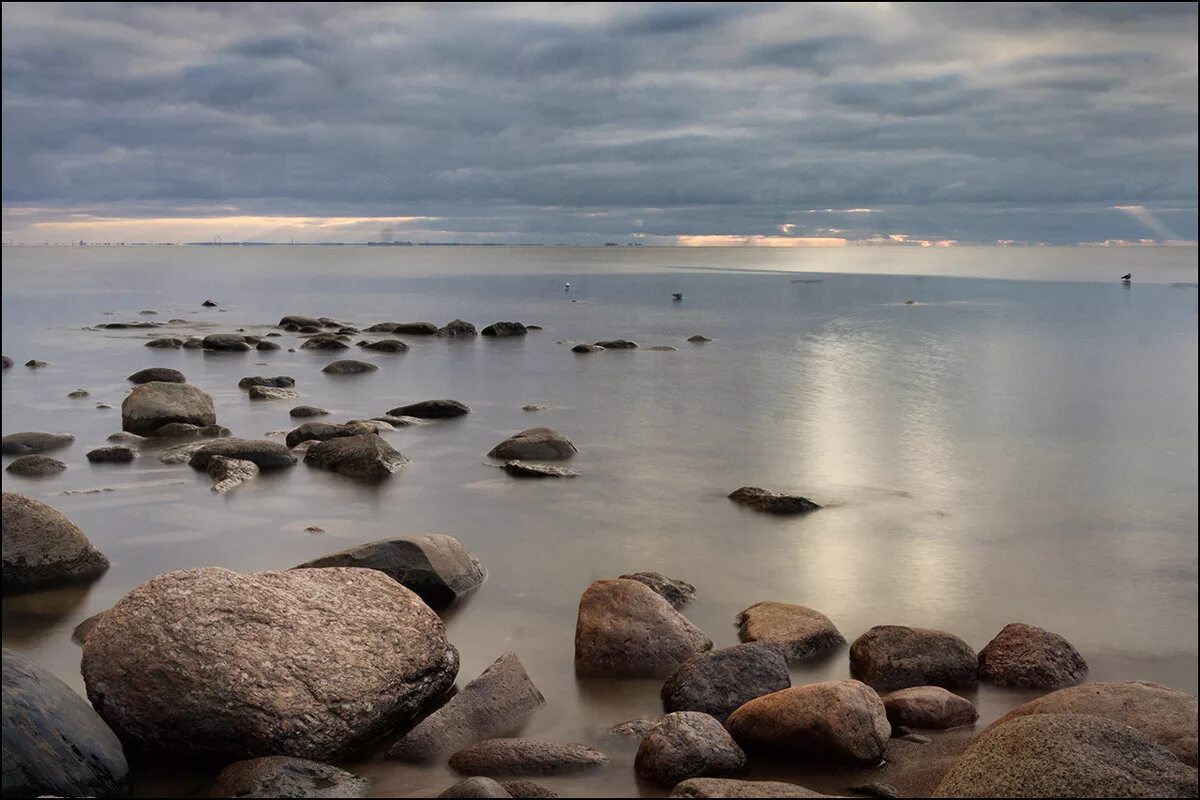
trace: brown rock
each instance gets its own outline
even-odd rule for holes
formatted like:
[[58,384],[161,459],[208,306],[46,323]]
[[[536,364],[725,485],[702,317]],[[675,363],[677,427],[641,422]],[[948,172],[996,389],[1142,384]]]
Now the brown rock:
[[639,777],[666,786],[672,786],[688,778],[728,775],[742,770],[746,764],[746,755],[714,717],[702,712],[685,711],[668,714],[643,737],[635,761],[635,769]]
[[93,580],[106,571],[110,562],[68,518],[53,508],[39,501],[16,493],[3,492],[0,519],[2,530],[2,581],[5,594]]
[[932,686],[918,686],[899,690],[882,696],[888,719],[895,726],[925,729],[945,729],[974,723],[978,718],[978,711],[971,702],[940,687]]
[[469,746],[455,753],[449,760],[449,767],[465,775],[527,775],[534,774],[547,775],[568,773],[607,764],[609,758],[603,753],[586,745],[527,738],[493,738]]
[[734,491],[728,497],[735,502],[761,512],[784,515],[806,513],[820,509],[820,505],[802,496],[781,494],[757,487],[744,486]]
[[279,756],[270,756],[235,762],[224,768],[206,793],[206,797],[229,798],[352,798],[366,797],[371,783],[366,779],[324,763],[305,759]]
[[977,658],[973,649],[957,636],[940,630],[889,625],[872,627],[853,643],[850,650],[851,674],[880,691],[886,692],[913,686],[933,685],[951,689],[976,685]]
[[1001,632],[978,653],[978,674],[981,681],[1014,688],[1057,689],[1075,685],[1086,677],[1088,670],[1087,663],[1075,648],[1062,636],[1032,625],[1014,623],[1004,626]]
[[187,423],[201,427],[217,424],[212,397],[191,384],[155,381],[136,385],[122,403],[122,421],[124,430],[141,435],[146,435],[169,423],[178,422]]
[[764,641],[776,642],[783,645],[789,659],[798,660],[813,654],[845,645],[845,639],[831,620],[820,612],[804,606],[768,601],[755,604],[739,613],[737,620],[741,640],[745,642]]

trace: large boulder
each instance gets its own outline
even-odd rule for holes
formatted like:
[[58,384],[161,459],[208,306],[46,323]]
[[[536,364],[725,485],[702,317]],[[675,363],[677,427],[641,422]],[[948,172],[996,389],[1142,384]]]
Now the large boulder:
[[202,348],[211,351],[244,352],[251,350],[252,346],[246,341],[244,336],[233,334],[211,334],[203,337]]
[[305,452],[304,463],[317,468],[330,470],[351,478],[367,481],[378,481],[383,480],[400,471],[409,463],[407,458],[376,434],[369,433],[337,438],[313,445]]
[[289,415],[294,418],[302,418],[327,415],[331,413],[329,410],[319,407],[302,405],[294,407],[289,411]]
[[789,688],[791,684],[787,661],[783,647],[775,642],[757,642],[734,646],[696,656],[683,663],[662,686],[661,695],[664,709],[669,712],[694,711],[704,712],[723,722],[733,711],[753,699]]
[[1197,793],[1197,770],[1182,763],[1171,752],[1127,726],[1102,717],[1082,714],[1065,713],[1061,714],[1035,714],[1013,720],[986,730],[945,774],[934,793],[934,797],[1195,797]]
[[741,771],[746,766],[746,755],[720,723],[709,714],[690,711],[669,713],[643,737],[637,752],[634,768],[640,778],[670,787],[689,778],[727,775]]
[[731,493],[728,497],[735,502],[761,512],[782,515],[806,513],[821,509],[820,505],[803,496],[783,494],[757,487],[744,486]]
[[978,653],[978,676],[981,681],[1012,688],[1059,689],[1075,685],[1086,677],[1088,670],[1087,663],[1076,649],[1062,636],[1032,625],[1013,623],[1007,626]]
[[422,536],[379,540],[317,558],[299,565],[295,569],[335,567],[361,567],[380,571],[419,595],[427,604],[436,609],[447,607],[482,584],[487,574],[480,561],[454,537],[443,534],[427,534]]
[[216,567],[167,572],[133,590],[107,612],[87,637],[83,647],[82,671],[90,701],[127,745],[177,755],[217,755],[236,758],[282,755],[326,761],[348,756],[398,725],[406,724],[453,684],[458,668],[458,652],[447,641],[442,621],[418,596],[375,570],[337,568],[241,574]]
[[16,652],[4,648],[2,656],[3,773],[2,786],[3,797],[124,797],[129,795],[128,766],[120,741],[86,701],[53,674]]
[[659,677],[670,674],[677,666],[693,656],[711,649],[713,641],[674,609],[664,598],[642,583],[632,580],[617,579],[594,581],[583,594],[579,606],[575,639],[575,673],[583,676]]
[[732,713],[725,724],[735,740],[748,749],[779,753],[802,759],[821,759],[869,765],[878,763],[882,758],[891,733],[884,706],[878,695],[868,686],[856,680],[843,680],[808,685],[782,690],[750,701]]
[[850,649],[851,674],[883,693],[913,686],[939,686],[950,689],[975,686],[977,682],[977,657],[974,650],[960,638],[942,630],[886,625],[872,628],[855,640]]
[[[193,468],[207,470],[211,459],[216,456],[223,456],[227,458],[252,461],[261,469],[270,469],[288,467],[297,463],[297,459],[283,444],[266,440],[248,440],[233,438],[224,438],[201,444],[190,452],[188,462]],[[166,451],[160,459],[166,456]]]
[[463,775],[546,775],[567,773],[606,764],[609,758],[599,750],[580,744],[529,738],[492,738],[469,746],[455,753],[449,760],[450,767]]
[[280,756],[269,756],[235,762],[224,768],[204,796],[219,798],[358,798],[367,796],[370,785],[368,780],[328,764],[305,759]]
[[1103,717],[1130,726],[1151,740],[1169,749],[1181,760],[1193,767],[1197,766],[1197,697],[1193,694],[1173,689],[1157,683],[1137,681],[1091,683],[1056,691],[1017,707],[992,725],[996,727],[1019,717],[1036,714],[1078,713]]
[[424,401],[394,408],[387,412],[389,416],[404,417],[413,417],[423,419],[432,419],[456,417],[470,413],[470,408],[461,402],[449,399],[437,399]]
[[0,440],[0,452],[6,455],[19,455],[38,454],[68,446],[75,441],[75,437],[70,434],[57,434],[41,432],[20,432],[3,436]]
[[2,581],[5,594],[95,580],[108,569],[110,563],[107,557],[96,548],[82,531],[60,512],[42,502],[16,493],[3,492],[0,519],[2,534]]
[[124,430],[141,435],[151,434],[163,425],[177,422],[186,423],[202,427],[216,424],[216,415],[212,397],[191,384],[154,381],[136,385],[122,403],[122,421]]
[[530,679],[519,659],[513,652],[502,655],[478,677],[394,744],[388,752],[389,757],[412,761],[431,759],[442,753],[454,751],[466,745],[513,730],[525,722],[546,700]]
[[183,373],[175,369],[160,367],[153,367],[140,370],[128,376],[127,380],[135,384],[141,384],[153,382],[180,383],[186,383],[186,378]]
[[767,641],[780,643],[784,648],[789,659],[798,660],[814,654],[846,645],[845,639],[831,620],[819,611],[800,605],[766,601],[755,604],[739,613],[737,620],[740,637],[744,642]]
[[923,729],[943,729],[972,724],[978,719],[978,711],[970,701],[938,686],[919,686],[899,690],[885,695],[881,698],[884,704],[888,719],[895,726]]
[[45,477],[55,475],[66,469],[66,463],[49,456],[38,454],[18,456],[4,470],[9,473],[26,477]]
[[517,322],[497,322],[487,326],[480,331],[481,335],[491,337],[500,337],[523,336],[528,332],[524,324]]
[[536,427],[520,431],[494,447],[487,455],[492,458],[502,459],[547,460],[562,460],[571,458],[578,452],[575,446],[564,436],[546,427]]
[[675,787],[669,796],[675,798],[820,798],[831,797],[794,784],[771,781],[751,781],[716,778],[694,778],[682,782]]

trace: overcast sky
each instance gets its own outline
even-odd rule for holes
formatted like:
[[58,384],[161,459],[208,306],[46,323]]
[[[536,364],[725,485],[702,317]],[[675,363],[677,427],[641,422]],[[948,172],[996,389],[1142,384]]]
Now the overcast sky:
[[373,240],[489,242],[839,244],[845,241],[1077,242],[1197,239],[1197,4],[502,5],[364,6],[292,4],[5,4],[3,14],[3,228],[5,241]]

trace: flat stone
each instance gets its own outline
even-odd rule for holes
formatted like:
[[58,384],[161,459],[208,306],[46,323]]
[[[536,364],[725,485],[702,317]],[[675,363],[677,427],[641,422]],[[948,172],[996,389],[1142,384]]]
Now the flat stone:
[[728,497],[735,502],[761,512],[784,515],[806,513],[821,509],[820,505],[802,496],[781,494],[757,487],[746,486],[738,489],[731,493]]
[[571,441],[560,433],[544,427],[536,427],[520,431],[494,447],[487,455],[492,458],[511,460],[561,460],[573,457],[578,451]]
[[224,352],[249,352],[252,348],[242,335],[231,334],[211,334],[203,337],[201,347],[206,350]]
[[333,334],[323,333],[318,334],[307,340],[301,345],[301,349],[310,350],[337,350],[348,349],[349,345]]
[[18,456],[5,468],[5,472],[26,477],[45,477],[55,475],[63,471],[67,468],[65,463],[54,458],[39,454]]
[[687,341],[693,343],[703,343],[712,341],[712,339],[706,336],[698,334],[687,337]]
[[276,376],[272,377],[254,376],[249,376],[241,378],[237,386],[242,389],[249,389],[255,386],[282,388],[294,388],[295,384],[294,378],[287,376]]
[[149,436],[160,439],[175,438],[218,438],[230,436],[230,430],[220,425],[199,426],[181,422],[173,422],[162,426],[154,430]]
[[128,463],[133,461],[137,455],[136,451],[126,445],[115,445],[93,449],[85,455],[90,463]]
[[116,444],[137,445],[146,441],[146,437],[124,431],[120,431],[107,436],[106,440]]
[[1031,625],[1014,623],[1007,626],[978,653],[979,680],[1011,688],[1058,689],[1078,684],[1088,673],[1087,663],[1075,648],[1062,636]]
[[180,383],[186,383],[186,378],[183,373],[175,369],[159,367],[153,367],[138,371],[128,376],[127,380],[136,384],[141,384],[153,382]]
[[11,492],[4,492],[2,499],[2,525],[3,592],[7,594],[93,581],[109,568],[109,559],[98,550],[78,527],[57,510],[37,500]]
[[58,434],[39,432],[21,432],[3,436],[0,440],[0,452],[6,455],[19,455],[38,454],[68,446],[74,442],[75,438],[72,434]]
[[277,327],[285,327],[292,324],[298,328],[310,326],[319,328],[322,324],[318,318],[300,315],[284,315],[277,324]]
[[575,353],[590,353],[603,351],[605,348],[601,346],[591,344],[582,343],[574,345],[570,350]]
[[945,729],[974,723],[978,718],[978,711],[971,702],[941,687],[931,686],[919,686],[900,690],[885,695],[881,698],[884,704],[889,721],[895,726],[923,729]]
[[446,399],[424,401],[394,408],[387,412],[390,416],[406,416],[424,419],[447,418],[456,417],[470,413],[470,408],[458,401]]
[[766,601],[754,604],[740,613],[737,618],[740,639],[747,642],[762,641],[777,642],[784,646],[787,657],[792,660],[799,660],[818,653],[844,646],[847,642],[832,621],[819,611],[800,605]]
[[321,371],[326,374],[335,374],[340,375],[359,374],[378,371],[379,367],[375,364],[351,359],[346,359],[333,362],[325,366]]
[[239,485],[257,477],[260,471],[258,466],[253,461],[229,458],[217,455],[210,458],[208,462],[207,472],[214,481],[211,490],[216,493],[223,494]]
[[783,646],[774,642],[757,642],[738,645],[695,656],[682,664],[662,686],[661,695],[664,709],[668,711],[694,711],[706,713],[722,722],[734,711],[755,698],[790,688],[791,682]]
[[551,466],[531,463],[518,460],[509,460],[502,465],[502,469],[514,477],[531,478],[565,478],[576,477],[580,475],[579,471],[571,468]]
[[165,337],[151,340],[145,343],[145,347],[168,349],[181,349],[185,340],[174,337]]
[[402,470],[408,463],[408,459],[376,434],[361,434],[354,436],[337,438],[310,446],[304,455],[304,462],[310,466],[331,470],[348,477],[366,481],[377,481],[385,479]]
[[608,764],[608,757],[603,753],[586,745],[527,738],[493,738],[469,746],[455,753],[449,760],[450,767],[463,775],[549,775],[573,772]]
[[358,343],[364,349],[380,352],[395,353],[407,352],[410,349],[408,345],[402,341],[394,339],[385,339],[371,342],[367,341]]
[[289,411],[289,415],[295,418],[299,418],[328,415],[330,411],[323,408],[312,406],[298,406],[293,408]]
[[668,714],[642,738],[635,760],[635,771],[640,778],[662,785],[672,787],[681,781],[696,777],[712,777],[737,773],[746,766],[746,756],[718,720],[706,713],[683,711]]
[[204,796],[236,798],[357,798],[368,796],[370,782],[366,779],[325,763],[305,759],[279,756],[269,756],[235,762],[224,768]]
[[663,597],[676,609],[682,608],[694,598],[696,591],[694,586],[682,580],[672,579],[655,572],[639,572],[618,576],[622,579],[634,580],[644,584]]
[[950,689],[976,686],[977,680],[977,658],[974,650],[960,638],[944,631],[902,626],[887,625],[873,627],[857,639],[850,648],[851,674],[882,693],[915,686],[939,686]]
[[645,351],[656,352],[674,352],[679,351],[677,347],[666,345],[656,345],[643,348]]
[[249,399],[254,400],[269,400],[296,399],[301,396],[296,390],[292,389],[256,385],[250,387],[248,393]]
[[83,389],[79,389],[68,393],[67,397],[71,399],[81,399],[85,398],[90,397],[90,392]]
[[216,456],[252,461],[261,469],[268,469],[288,467],[297,463],[297,459],[284,445],[266,440],[249,440],[233,438],[226,438],[204,443],[191,452],[188,462],[193,468],[207,470],[211,459]]
[[594,343],[595,346],[605,349],[634,349],[638,347],[637,343],[632,341],[619,339],[611,340],[598,341]]

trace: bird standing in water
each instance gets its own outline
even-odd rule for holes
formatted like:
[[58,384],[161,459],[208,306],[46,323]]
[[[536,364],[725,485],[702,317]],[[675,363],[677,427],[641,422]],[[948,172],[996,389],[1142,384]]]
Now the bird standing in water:
[[570,282],[564,282],[564,291],[569,293],[571,285]]
[[1126,283],[1127,283],[1131,282],[1132,274],[1128,273],[1121,277],[1121,280]]

